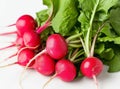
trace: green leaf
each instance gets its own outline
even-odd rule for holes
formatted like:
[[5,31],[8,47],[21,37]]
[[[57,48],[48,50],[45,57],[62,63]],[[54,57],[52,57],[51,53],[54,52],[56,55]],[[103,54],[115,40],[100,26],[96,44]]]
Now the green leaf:
[[[78,20],[81,24],[81,28],[84,35],[83,36],[84,41],[85,45],[85,50],[87,55],[89,56],[90,52],[90,50],[92,42],[92,37],[94,37],[95,33],[102,24],[103,23],[109,18],[109,13],[108,13],[111,8],[117,4],[118,0],[78,0],[79,2],[79,7],[81,8],[80,11],[81,13],[78,19]],[[109,34],[111,33],[107,34],[107,35],[111,35]],[[107,29],[109,29],[108,26]]]
[[59,33],[65,36],[66,35],[68,35],[70,31],[75,24],[76,23],[78,14],[76,6],[76,0],[60,0],[59,7],[59,9],[52,21],[52,26],[55,32],[58,33]]
[[36,18],[38,25],[39,26],[40,26],[46,21],[49,16],[48,13],[48,9],[44,10],[42,10],[36,13]]
[[109,9],[117,4],[118,0],[100,0],[99,7],[98,5],[97,13],[100,13],[96,15],[98,16],[96,17],[99,17],[99,20],[102,21],[103,21],[109,17],[108,13]]
[[53,13],[51,14],[55,15],[59,8],[59,4],[60,0],[43,0],[43,4],[47,6],[48,6],[48,8],[50,11],[53,10]]
[[106,36],[111,37],[116,37],[116,33],[115,32],[112,28],[108,22],[103,28],[101,31],[102,34],[103,32]]
[[85,14],[86,18],[90,19],[91,17],[92,12],[97,1],[98,0],[78,0],[80,4],[80,8],[81,7],[84,14]]
[[99,38],[97,39],[101,42],[114,42],[114,44],[120,44],[120,37],[101,37],[103,38]]
[[81,11],[81,13],[79,17],[78,16],[78,21],[81,22],[81,28],[83,32],[82,32],[84,36],[86,35],[88,27],[89,27],[89,23],[88,25],[89,21],[86,17],[85,13]]
[[108,72],[116,72],[120,71],[120,47],[118,46],[116,46],[114,50],[115,54],[115,55],[111,61],[109,61],[108,66],[109,64],[109,68]]
[[52,0],[43,0],[43,4],[49,7],[50,9],[51,5]]
[[101,54],[105,49],[105,45],[102,43],[100,43],[96,45],[95,48],[95,54]]
[[106,59],[104,60],[108,60],[108,61],[112,59],[114,56],[115,55],[113,49],[111,48],[109,48],[107,49],[100,54],[100,57]]
[[115,8],[117,9],[112,9],[110,13],[110,22],[116,33],[117,34],[120,36],[120,8]]
[[80,2],[80,6],[82,9],[82,10],[85,14],[88,19],[91,18],[91,14],[95,5],[96,5],[97,1],[99,1],[99,3],[97,7],[96,12],[95,18],[99,20],[99,21],[103,21],[108,18],[108,12],[111,7],[115,6],[118,2],[118,0],[77,0]]

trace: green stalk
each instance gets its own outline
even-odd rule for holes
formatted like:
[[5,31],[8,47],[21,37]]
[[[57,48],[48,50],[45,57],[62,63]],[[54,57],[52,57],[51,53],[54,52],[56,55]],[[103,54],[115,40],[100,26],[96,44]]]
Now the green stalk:
[[68,44],[68,46],[75,48],[79,48],[83,46],[80,44]]
[[104,22],[98,29],[93,39],[93,40],[91,48],[90,56],[93,56],[94,54],[95,45],[97,37],[98,37],[98,33],[101,31],[104,26],[105,26],[106,22]]
[[91,17],[90,22],[90,26],[89,26],[87,34],[85,40],[86,53],[89,58],[90,55],[90,46],[91,44],[89,40],[90,40],[90,34],[92,27],[93,21],[95,14],[96,11],[100,0],[97,0],[97,1],[94,7]]
[[82,34],[83,33],[79,33],[74,35],[73,35],[67,38],[66,41],[68,44],[70,41],[71,40],[81,36]]
[[74,41],[70,41],[68,42],[73,44],[74,43],[81,43],[81,41],[79,40],[72,40]]
[[73,61],[79,56],[83,55],[84,53],[84,51],[82,50],[79,51],[69,60]]

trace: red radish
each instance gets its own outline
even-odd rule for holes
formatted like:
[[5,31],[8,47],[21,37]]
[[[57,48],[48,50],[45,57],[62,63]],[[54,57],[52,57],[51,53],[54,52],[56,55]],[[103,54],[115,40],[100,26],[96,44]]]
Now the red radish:
[[64,59],[60,60],[57,62],[55,68],[57,78],[58,77],[64,81],[69,82],[73,80],[74,80],[74,79],[76,76],[76,68],[72,62],[68,60]]
[[25,34],[23,33],[27,31],[35,30],[36,26],[37,26],[36,22],[32,16],[28,15],[24,15],[19,18],[18,19],[16,22],[16,28],[18,29],[18,33],[21,35]]
[[98,89],[98,82],[96,78],[96,76],[97,76],[102,72],[103,68],[103,64],[101,60],[95,57],[88,57],[84,60],[83,61],[80,66],[80,69],[83,75],[89,78],[93,78],[97,88]]
[[46,42],[46,48],[47,52],[52,58],[56,59],[60,59],[64,57],[67,53],[68,50],[66,41],[64,40],[66,39],[62,38],[64,37],[59,34],[53,34],[49,36]]
[[[16,64],[18,64],[22,66],[26,66],[27,64],[35,55],[34,51],[30,49],[26,48],[24,49],[23,49],[17,54],[18,58],[17,57],[17,62],[12,63],[4,66],[0,66],[0,68],[5,67]],[[33,68],[32,67],[35,62],[36,61],[32,61],[29,66],[29,67]]]
[[[35,56],[35,52],[32,50],[27,48],[22,50],[18,53],[18,59],[17,57],[18,61],[17,64],[18,64],[22,66],[26,66],[29,61]],[[33,65],[35,61],[34,61],[30,63],[29,67],[33,66]]]
[[21,37],[24,33],[25,32],[29,31],[27,32],[35,30],[37,26],[37,24],[33,17],[29,15],[25,14],[27,15],[23,15],[18,18],[15,24],[13,24],[6,27],[10,27],[16,25],[17,31],[9,32],[0,34],[0,35],[4,35],[15,34],[19,34]]
[[84,60],[83,61],[80,66],[80,69],[83,74],[84,75],[89,78],[93,78],[93,76],[96,76],[100,74],[103,68],[103,64],[100,59],[99,59],[95,57],[88,57]]
[[74,80],[76,76],[76,68],[72,62],[66,59],[62,59],[58,61],[55,66],[55,74],[44,84],[43,89],[44,89],[44,88],[53,78],[58,77],[62,80],[66,82],[69,82]]
[[44,75],[50,75],[54,73],[55,69],[55,63],[53,59],[47,54],[44,54],[40,55],[40,56],[36,58],[34,66],[35,70],[36,70],[40,73]]
[[40,46],[41,40],[40,41],[40,37],[36,32],[32,31],[28,31],[30,32],[25,32],[23,36],[24,43],[26,47],[31,48],[38,48],[36,47]]

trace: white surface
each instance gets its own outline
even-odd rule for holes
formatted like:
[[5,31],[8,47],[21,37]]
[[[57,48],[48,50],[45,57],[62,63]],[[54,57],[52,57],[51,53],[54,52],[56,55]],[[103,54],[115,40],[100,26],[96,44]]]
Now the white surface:
[[[15,27],[5,28],[3,27],[6,25],[10,24],[15,23],[16,19],[23,14],[29,14],[35,17],[35,12],[36,12],[46,7],[42,5],[42,0],[0,0],[0,33],[3,32],[15,30]],[[20,89],[19,82],[19,78],[21,73],[23,69],[23,68],[17,65],[16,65],[9,67],[0,69],[0,89]],[[51,81],[45,89],[96,89],[96,87],[92,79],[83,78],[69,83],[64,82],[57,78],[55,78],[55,79]],[[33,70],[27,70],[25,77],[22,83],[24,89],[42,89],[42,87],[44,84],[49,78],[42,75]],[[106,72],[107,68],[105,66],[105,68],[101,75],[99,76],[98,77],[99,85],[100,89],[120,89],[119,82],[120,84],[120,72],[115,73],[111,74]],[[2,47],[10,44],[7,42],[13,41],[15,40],[14,36],[9,36],[11,37],[0,37],[0,47]],[[0,61],[8,56],[13,53],[15,53],[16,49],[14,48],[10,48],[12,49],[1,51],[0,52]],[[15,56],[14,58],[10,59],[9,62],[17,60]]]

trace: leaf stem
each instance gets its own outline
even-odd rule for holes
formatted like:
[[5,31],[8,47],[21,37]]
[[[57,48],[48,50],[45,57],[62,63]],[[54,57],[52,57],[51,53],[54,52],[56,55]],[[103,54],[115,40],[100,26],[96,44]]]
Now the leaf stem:
[[85,40],[86,53],[88,57],[90,54],[90,44],[91,46],[90,41],[90,34],[92,27],[93,21],[95,14],[96,11],[100,0],[97,0],[96,4],[95,4],[91,17],[89,25],[90,23],[90,25],[88,29],[88,30]]
[[76,54],[70,59],[73,63],[75,59],[79,56],[83,55],[84,54],[83,50],[81,50],[77,52],[76,53]]
[[73,35],[67,38],[66,41],[68,44],[70,41],[71,40],[81,36],[82,34],[83,33],[79,33],[74,35]]
[[68,44],[68,46],[75,48],[79,48],[83,46],[80,44]]
[[90,56],[93,56],[94,54],[94,50],[96,41],[98,34],[102,29],[104,26],[106,22],[104,22],[98,29],[93,39],[92,45],[91,48]]

